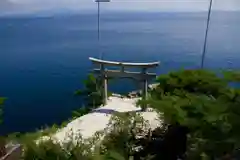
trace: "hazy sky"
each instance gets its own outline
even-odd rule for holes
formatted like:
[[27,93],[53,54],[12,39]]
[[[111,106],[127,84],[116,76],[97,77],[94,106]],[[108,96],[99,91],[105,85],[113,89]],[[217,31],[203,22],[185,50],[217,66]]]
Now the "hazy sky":
[[[112,0],[112,2],[107,4],[102,4],[102,9],[115,10],[128,10],[161,11],[200,11],[207,10],[209,2],[209,0]],[[95,0],[0,0],[0,13],[29,13],[38,11],[51,10],[68,9],[73,10],[77,10],[80,12],[86,10],[96,9],[96,5],[93,1]],[[213,8],[216,10],[240,10],[240,0],[213,0],[214,2]]]

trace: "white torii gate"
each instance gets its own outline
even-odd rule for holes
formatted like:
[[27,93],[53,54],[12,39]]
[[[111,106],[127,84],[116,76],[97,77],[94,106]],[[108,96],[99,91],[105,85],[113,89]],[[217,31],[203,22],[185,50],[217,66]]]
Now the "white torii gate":
[[[89,60],[94,64],[100,65],[100,68],[96,69],[93,69],[94,73],[101,75],[102,79],[103,79],[104,93],[104,104],[106,104],[108,96],[107,92],[108,88],[107,81],[108,78],[132,78],[140,82],[142,82],[144,83],[143,88],[143,98],[146,99],[147,99],[148,87],[148,81],[154,78],[156,78],[156,73],[149,73],[148,74],[147,69],[159,67],[160,62],[146,63],[134,63],[118,62],[102,60],[90,57]],[[141,72],[132,72],[124,70],[127,68],[139,68],[143,71]],[[116,66],[121,68],[117,70],[110,70],[106,69],[106,66]]]

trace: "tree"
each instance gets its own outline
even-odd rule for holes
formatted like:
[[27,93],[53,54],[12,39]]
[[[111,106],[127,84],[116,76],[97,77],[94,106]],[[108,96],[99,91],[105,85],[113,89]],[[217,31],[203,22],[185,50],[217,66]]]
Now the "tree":
[[5,98],[1,97],[0,98],[0,125],[2,123],[3,119],[2,114],[3,116],[3,104],[5,100]]
[[87,78],[84,82],[85,88],[82,90],[77,90],[75,93],[75,95],[78,95],[83,97],[87,107],[95,107],[93,108],[100,106],[102,103],[103,105],[103,94],[102,81],[98,78],[96,78],[93,74],[89,74]]
[[[6,143],[4,138],[2,137],[0,137],[0,158],[6,154],[6,150],[5,145]],[[3,105],[5,98],[0,97],[0,125],[2,123],[3,119],[2,115],[3,113]]]
[[233,153],[240,148],[240,133],[238,129],[240,126],[240,113],[239,109],[240,103],[240,92],[237,88],[232,88],[228,85],[232,80],[236,81],[238,76],[229,72],[227,78],[224,77],[225,73],[218,77],[216,74],[209,71],[201,70],[185,70],[177,72],[173,72],[166,75],[159,76],[157,80],[159,83],[158,87],[151,92],[151,98],[147,101],[143,101],[140,103],[145,103],[156,109],[163,114],[163,119],[165,123],[171,126],[177,126],[186,127],[189,131],[187,149],[187,157],[190,159],[200,159],[202,154],[211,159],[222,157],[226,155],[233,155]]
[[135,150],[137,139],[136,140],[137,134],[139,137],[139,134],[144,132],[144,128],[145,128],[147,124],[146,123],[141,116],[136,114],[137,113],[117,113],[112,117],[108,126],[110,128],[110,132],[106,135],[102,143],[102,148],[104,148],[104,153],[105,157],[111,158],[115,160],[129,160],[134,157]]

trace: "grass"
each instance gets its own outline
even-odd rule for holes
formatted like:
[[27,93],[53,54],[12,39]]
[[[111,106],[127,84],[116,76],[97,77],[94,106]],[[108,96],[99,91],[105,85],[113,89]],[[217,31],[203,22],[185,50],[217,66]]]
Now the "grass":
[[83,141],[79,141],[75,146],[72,142],[66,143],[65,142],[64,146],[57,144],[52,140],[48,140],[48,141],[38,144],[35,143],[29,140],[26,144],[25,142],[23,158],[25,160],[73,160],[90,160],[91,156],[93,155],[92,153],[90,144],[84,144]]
[[13,133],[7,136],[6,138],[8,142],[13,141],[18,143],[23,144],[28,141],[33,141],[39,139],[41,137],[46,136],[50,136],[52,134],[56,133],[59,128],[60,127],[56,125],[52,125],[54,126],[44,128],[44,129],[37,130],[33,132],[23,133]]
[[[42,137],[52,137],[50,136],[56,133],[56,132],[62,128],[66,127],[68,123],[69,123],[77,118],[87,114],[93,110],[95,108],[87,107],[84,107],[72,112],[72,118],[69,119],[61,123],[61,125],[59,125],[55,124],[51,126],[47,126],[32,132],[24,133],[20,133],[18,132],[10,134],[6,137],[5,138],[7,142],[21,143],[19,144],[21,144],[26,148],[32,147],[38,150],[40,150],[41,147],[44,147],[44,144],[41,144],[39,147],[35,145],[34,147],[34,145],[36,141]],[[46,144],[51,145],[53,146],[51,148],[55,149],[58,148],[57,144],[53,145],[54,144],[50,141],[47,141]]]

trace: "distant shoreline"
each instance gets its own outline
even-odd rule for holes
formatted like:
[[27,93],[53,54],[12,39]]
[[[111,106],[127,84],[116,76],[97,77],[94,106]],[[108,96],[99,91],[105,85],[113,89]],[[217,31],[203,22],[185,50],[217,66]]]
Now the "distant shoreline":
[[[43,11],[35,13],[1,13],[0,11],[0,18],[50,18],[68,16],[66,17],[77,16],[86,16],[84,15],[91,16],[96,16],[96,10],[88,10],[84,11],[81,11],[83,12],[77,11]],[[205,14],[208,12],[206,11],[191,11],[187,12],[181,11],[172,11],[174,12],[166,11],[120,11],[109,10],[105,11],[102,11],[101,15],[102,13],[103,15],[108,14],[122,14],[120,15],[129,14],[171,14]],[[227,13],[240,14],[240,11],[213,11],[213,15],[215,13]]]

